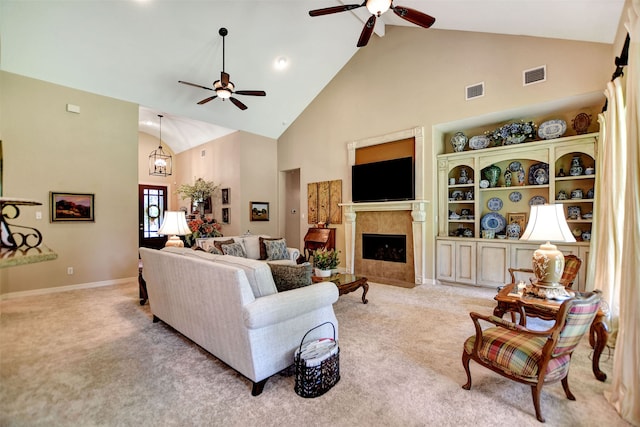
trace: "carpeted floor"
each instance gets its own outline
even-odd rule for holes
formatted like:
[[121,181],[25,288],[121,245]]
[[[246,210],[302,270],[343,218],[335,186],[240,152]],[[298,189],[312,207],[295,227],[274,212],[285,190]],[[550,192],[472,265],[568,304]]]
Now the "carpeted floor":
[[[503,378],[472,363],[473,388],[467,392],[460,387],[467,380],[460,361],[463,341],[474,332],[468,311],[492,312],[494,290],[461,286],[420,286],[410,289],[372,283],[368,294],[369,304],[361,304],[361,290],[341,297],[334,307],[339,321],[341,381],[320,398],[304,399],[294,393],[294,376],[275,375],[267,382],[263,394],[252,398],[250,382],[162,323],[152,323],[149,305],[139,306],[136,283],[0,301],[0,426],[365,426],[537,426],[529,388]],[[567,401],[559,383],[544,387],[540,404],[549,426],[627,426],[602,396],[608,384],[597,381],[591,371],[591,351],[586,338],[574,354],[570,375],[570,386],[578,401]],[[601,366],[606,373],[612,373],[612,358],[605,349]]]

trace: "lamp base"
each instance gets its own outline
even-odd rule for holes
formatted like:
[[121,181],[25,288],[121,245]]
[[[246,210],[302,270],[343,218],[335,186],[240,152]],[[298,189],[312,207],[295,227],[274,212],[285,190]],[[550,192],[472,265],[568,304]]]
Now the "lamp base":
[[533,283],[531,287],[530,292],[536,296],[547,299],[565,299],[571,297],[571,295],[565,288],[565,287],[559,284],[557,285],[549,285],[537,283]]
[[165,247],[184,247],[184,243],[178,236],[174,235],[173,235],[168,238],[168,239],[165,245]]

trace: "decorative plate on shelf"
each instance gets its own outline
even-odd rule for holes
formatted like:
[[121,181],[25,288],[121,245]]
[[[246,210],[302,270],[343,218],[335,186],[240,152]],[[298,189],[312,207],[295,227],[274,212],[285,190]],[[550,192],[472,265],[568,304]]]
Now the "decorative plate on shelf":
[[501,215],[495,212],[491,212],[483,216],[481,220],[481,225],[482,229],[487,230],[492,230],[498,233],[504,230],[506,225],[506,219]]
[[489,145],[490,141],[488,137],[484,135],[478,135],[470,138],[469,143],[469,147],[474,150],[487,148]]
[[522,167],[521,163],[517,161],[514,161],[509,164],[508,169],[512,172],[518,172]]
[[509,193],[509,197],[510,201],[514,202],[518,202],[522,199],[522,195],[520,192],[516,191]]
[[549,183],[549,164],[541,162],[532,165],[529,170],[529,185],[544,185]]
[[500,198],[496,197],[494,197],[489,199],[487,203],[487,207],[492,211],[499,211],[503,206],[503,202]]
[[465,197],[464,192],[460,190],[456,190],[452,192],[451,197],[455,200],[463,200]]
[[554,139],[562,136],[566,131],[566,122],[563,120],[549,120],[541,124],[538,129],[538,136],[543,139]]
[[545,204],[547,203],[547,199],[545,197],[541,196],[533,196],[529,201],[529,205],[533,206],[534,205],[540,205]]

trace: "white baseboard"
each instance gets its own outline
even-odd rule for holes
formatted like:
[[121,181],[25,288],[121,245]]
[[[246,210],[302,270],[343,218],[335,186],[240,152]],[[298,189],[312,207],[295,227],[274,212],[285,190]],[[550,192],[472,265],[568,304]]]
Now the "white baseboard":
[[0,295],[0,300],[4,300],[23,297],[42,295],[81,289],[85,289],[122,284],[134,281],[137,282],[137,276],[134,277],[126,278],[79,284],[47,288],[25,291],[11,292],[6,294]]

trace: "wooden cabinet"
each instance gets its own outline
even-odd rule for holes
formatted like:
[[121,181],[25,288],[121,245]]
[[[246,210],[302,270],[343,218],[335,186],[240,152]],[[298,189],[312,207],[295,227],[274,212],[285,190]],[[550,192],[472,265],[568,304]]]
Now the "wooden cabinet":
[[[540,245],[520,241],[515,237],[510,239],[506,234],[510,214],[519,214],[528,219],[531,204],[544,203],[560,203],[564,205],[567,221],[578,242],[573,244],[563,244],[558,248],[565,254],[574,253],[582,258],[583,263],[574,286],[583,291],[585,285],[594,200],[596,144],[598,133],[589,134],[497,147],[438,155],[438,201],[437,280],[488,286],[500,285],[509,281],[508,267],[530,267],[532,253]],[[483,220],[488,214],[505,225],[493,231],[503,239],[482,239],[482,230],[489,223]],[[495,187],[486,187],[482,171],[493,164],[501,169],[500,176]],[[518,169],[524,173],[524,180],[517,180]],[[468,263],[472,251],[474,262]],[[525,221],[519,233],[524,232]]]
[[307,260],[313,255],[313,251],[321,248],[330,249],[335,249],[335,228],[309,228],[304,238],[304,255]]

